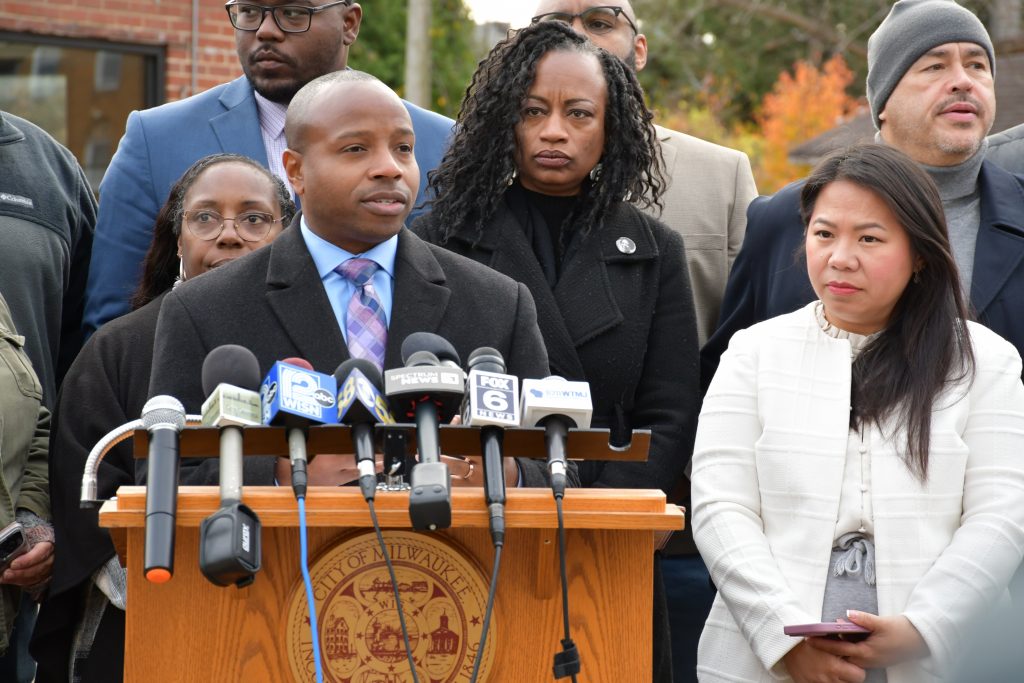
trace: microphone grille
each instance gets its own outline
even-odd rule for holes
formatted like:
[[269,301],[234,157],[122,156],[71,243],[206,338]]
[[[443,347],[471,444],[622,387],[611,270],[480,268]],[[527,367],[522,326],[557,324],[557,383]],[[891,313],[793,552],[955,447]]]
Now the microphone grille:
[[378,391],[382,391],[383,383],[380,371],[374,363],[366,359],[356,358],[350,358],[340,364],[333,374],[334,378],[338,383],[339,388],[349,375],[356,369],[360,370],[366,378]]
[[409,355],[405,362],[406,367],[428,366],[439,367],[441,363],[438,357],[429,351],[424,350],[416,351]]
[[144,405],[141,418],[144,427],[148,430],[160,424],[171,424],[177,432],[184,428],[186,421],[185,409],[180,401],[172,396],[158,395],[149,399]]

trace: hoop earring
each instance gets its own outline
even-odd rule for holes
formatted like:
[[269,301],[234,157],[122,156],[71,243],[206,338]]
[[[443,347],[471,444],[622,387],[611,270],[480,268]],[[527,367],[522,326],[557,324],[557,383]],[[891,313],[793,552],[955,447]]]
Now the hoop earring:
[[179,253],[179,272],[172,285],[172,289],[177,288],[181,284],[187,279],[183,260]]
[[589,177],[591,181],[595,183],[599,182],[601,176],[602,168],[602,163],[598,162],[591,170],[589,173]]

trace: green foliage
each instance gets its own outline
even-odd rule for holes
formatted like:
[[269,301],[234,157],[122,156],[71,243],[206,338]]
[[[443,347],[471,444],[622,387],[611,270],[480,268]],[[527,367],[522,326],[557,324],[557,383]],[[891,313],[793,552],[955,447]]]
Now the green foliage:
[[[432,110],[454,117],[476,65],[476,58],[473,48],[474,25],[462,0],[433,0],[431,29],[432,59]],[[407,10],[406,0],[368,0],[360,2],[364,15],[358,39],[350,50],[349,65],[375,75],[401,94],[404,92],[404,74]]]

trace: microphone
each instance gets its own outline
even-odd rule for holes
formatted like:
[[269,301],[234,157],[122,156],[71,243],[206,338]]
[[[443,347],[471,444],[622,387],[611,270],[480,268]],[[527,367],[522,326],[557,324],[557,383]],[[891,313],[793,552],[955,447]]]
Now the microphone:
[[421,332],[408,336],[402,343],[402,357],[406,367],[385,371],[385,392],[396,414],[415,421],[417,445],[420,461],[412,469],[409,513],[414,529],[448,528],[451,522],[451,482],[447,465],[440,461],[439,420],[450,421],[457,411],[464,393],[465,377],[459,365],[458,354],[450,343],[437,335]]
[[179,435],[185,424],[185,410],[181,402],[171,396],[161,395],[150,398],[143,407],[142,422],[149,434],[149,445],[147,465],[146,511],[144,557],[144,576],[153,583],[163,583],[169,580],[173,573],[176,510],[179,467]]
[[307,467],[306,431],[311,424],[337,423],[336,384],[333,376],[315,372],[309,362],[300,358],[288,358],[274,364],[266,376],[260,388],[263,424],[286,427],[293,490],[297,498],[306,496],[308,482]]
[[388,409],[387,402],[380,389],[382,384],[381,375],[375,364],[365,359],[352,358],[342,363],[335,371],[334,378],[339,383],[338,421],[350,426],[359,476],[359,485],[365,500],[373,500],[377,483],[375,464],[375,450],[374,427],[376,423],[392,424],[394,420]]
[[505,533],[504,512],[506,482],[504,478],[503,456],[502,449],[504,428],[519,426],[519,402],[518,379],[514,376],[505,374],[505,362],[500,352],[490,347],[480,347],[470,354],[468,361],[468,384],[463,405],[463,424],[481,427],[480,437],[483,460],[485,499],[489,509],[491,535],[495,545],[502,545]]
[[566,479],[566,438],[569,427],[589,428],[593,409],[588,382],[568,381],[558,376],[551,376],[542,380],[524,379],[522,390],[522,422],[524,426],[541,426],[545,428],[545,439],[548,456],[548,464],[554,495],[560,499],[564,494]]
[[261,564],[260,521],[255,512],[241,502],[243,475],[243,426],[261,425],[260,378],[259,364],[254,354],[244,347],[230,344],[217,347],[207,354],[202,367],[202,386],[208,397],[202,408],[203,425],[220,427],[220,483],[221,505],[219,510],[202,522],[200,540],[200,569],[209,581],[219,586],[235,585],[240,588],[251,583]]

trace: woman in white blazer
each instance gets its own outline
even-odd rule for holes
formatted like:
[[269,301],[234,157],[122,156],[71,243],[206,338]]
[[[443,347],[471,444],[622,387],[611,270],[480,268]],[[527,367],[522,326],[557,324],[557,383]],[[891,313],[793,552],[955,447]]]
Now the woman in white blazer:
[[[927,174],[901,153],[881,145],[861,145],[828,158],[810,176],[802,192],[808,274],[820,301],[735,334],[703,403],[693,459],[693,525],[696,542],[719,591],[699,644],[698,676],[701,681],[929,681],[950,671],[976,619],[1005,597],[1008,582],[1024,556],[1024,394],[1019,353],[1010,344],[980,325],[969,323],[938,193]],[[860,643],[785,636],[783,626],[833,620],[846,617],[872,632]]]

